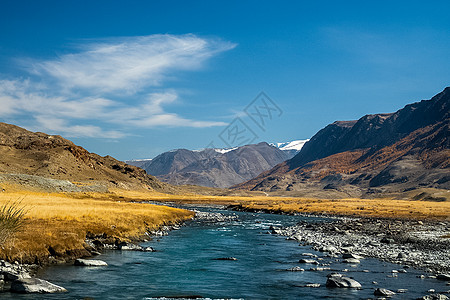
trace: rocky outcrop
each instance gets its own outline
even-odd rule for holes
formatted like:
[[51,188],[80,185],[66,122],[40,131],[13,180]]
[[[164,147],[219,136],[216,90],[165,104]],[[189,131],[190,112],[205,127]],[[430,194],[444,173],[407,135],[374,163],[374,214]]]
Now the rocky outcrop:
[[0,262],[0,292],[28,293],[55,293],[66,292],[67,290],[62,287],[41,279],[32,277],[38,267],[35,265],[24,265],[16,263],[12,264],[2,260]]

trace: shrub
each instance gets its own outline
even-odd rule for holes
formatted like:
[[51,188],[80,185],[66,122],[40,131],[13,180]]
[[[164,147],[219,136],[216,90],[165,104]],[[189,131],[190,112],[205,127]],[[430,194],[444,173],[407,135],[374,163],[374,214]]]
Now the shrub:
[[13,202],[9,202],[1,206],[0,207],[0,245],[3,245],[11,236],[22,228],[24,224],[24,217],[27,212],[24,206],[21,205],[21,200]]

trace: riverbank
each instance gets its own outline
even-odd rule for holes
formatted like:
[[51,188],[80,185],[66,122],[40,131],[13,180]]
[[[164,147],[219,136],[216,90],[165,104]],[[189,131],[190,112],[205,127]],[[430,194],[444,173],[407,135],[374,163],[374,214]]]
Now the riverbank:
[[77,258],[92,256],[91,249],[86,243],[86,237],[101,235],[107,237],[116,243],[142,240],[148,238],[147,233],[155,231],[166,225],[177,224],[193,217],[194,213],[189,211],[165,206],[140,203],[132,203],[123,197],[111,199],[111,194],[78,194],[74,195],[66,194],[26,192],[20,192],[0,193],[0,205],[13,201],[19,201],[26,211],[24,227],[0,248],[0,258],[10,262],[18,261],[22,263],[43,265],[71,261]]
[[450,272],[450,219],[449,213],[450,209],[450,202],[412,201],[377,199],[350,199],[334,200],[304,199],[296,202],[287,200],[281,203],[271,203],[267,201],[262,201],[244,204],[230,205],[229,209],[238,211],[288,214],[315,215],[331,218],[332,222],[320,223],[301,223],[291,227],[280,229],[274,229],[273,233],[283,235],[290,239],[296,240],[304,245],[309,245],[317,250],[322,249],[334,256],[346,253],[353,253],[357,256],[374,258],[435,273],[444,272]]

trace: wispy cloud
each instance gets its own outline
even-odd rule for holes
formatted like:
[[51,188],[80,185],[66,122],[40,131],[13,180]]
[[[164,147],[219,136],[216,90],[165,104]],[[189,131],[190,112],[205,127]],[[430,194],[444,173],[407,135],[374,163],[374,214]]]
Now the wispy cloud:
[[73,54],[67,54],[53,60],[32,63],[30,71],[41,76],[49,75],[57,79],[64,87],[94,89],[104,92],[121,91],[134,92],[144,87],[160,85],[169,73],[178,70],[196,70],[209,58],[218,53],[234,48],[235,44],[218,40],[201,38],[194,35],[152,35],[146,36],[108,40],[88,44],[81,46],[81,52]]
[[[55,59],[43,61],[32,61],[27,59],[27,69],[30,73],[30,79],[13,79],[0,81],[0,117],[24,116],[34,120],[34,127],[51,132],[71,136],[120,138],[134,128],[147,128],[159,126],[182,127],[206,127],[227,125],[222,122],[187,119],[175,113],[166,111],[166,106],[175,102],[179,97],[176,91],[165,86],[167,79],[175,76],[176,72],[198,70],[208,59],[221,52],[232,49],[235,44],[218,40],[201,38],[194,35],[151,35],[151,36],[119,38],[97,42],[89,42],[79,46],[80,52],[63,55]],[[107,124],[118,129],[112,130],[104,130],[102,124]]]

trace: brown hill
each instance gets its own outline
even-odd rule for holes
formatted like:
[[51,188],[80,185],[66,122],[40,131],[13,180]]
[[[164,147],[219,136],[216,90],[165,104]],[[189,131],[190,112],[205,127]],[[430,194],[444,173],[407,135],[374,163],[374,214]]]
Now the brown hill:
[[[89,152],[83,148],[60,136],[28,131],[20,127],[0,122],[0,182],[11,181],[15,183],[29,185],[44,189],[49,188],[69,191],[92,187],[102,190],[112,187],[116,187],[128,189],[147,189],[161,191],[170,191],[172,187],[147,174],[144,170],[121,162],[109,156],[104,157]],[[53,181],[45,180],[50,177]]]
[[352,196],[365,196],[372,194],[403,192],[421,188],[450,189],[450,177],[449,173],[450,159],[449,125],[450,119],[449,109],[450,97],[450,87],[445,90],[431,99],[411,104],[393,114],[367,115],[357,121],[340,121],[329,125],[317,133],[294,158],[278,165],[272,169],[245,183],[233,187],[238,189],[257,190],[269,192],[291,192],[325,191],[333,195]]

